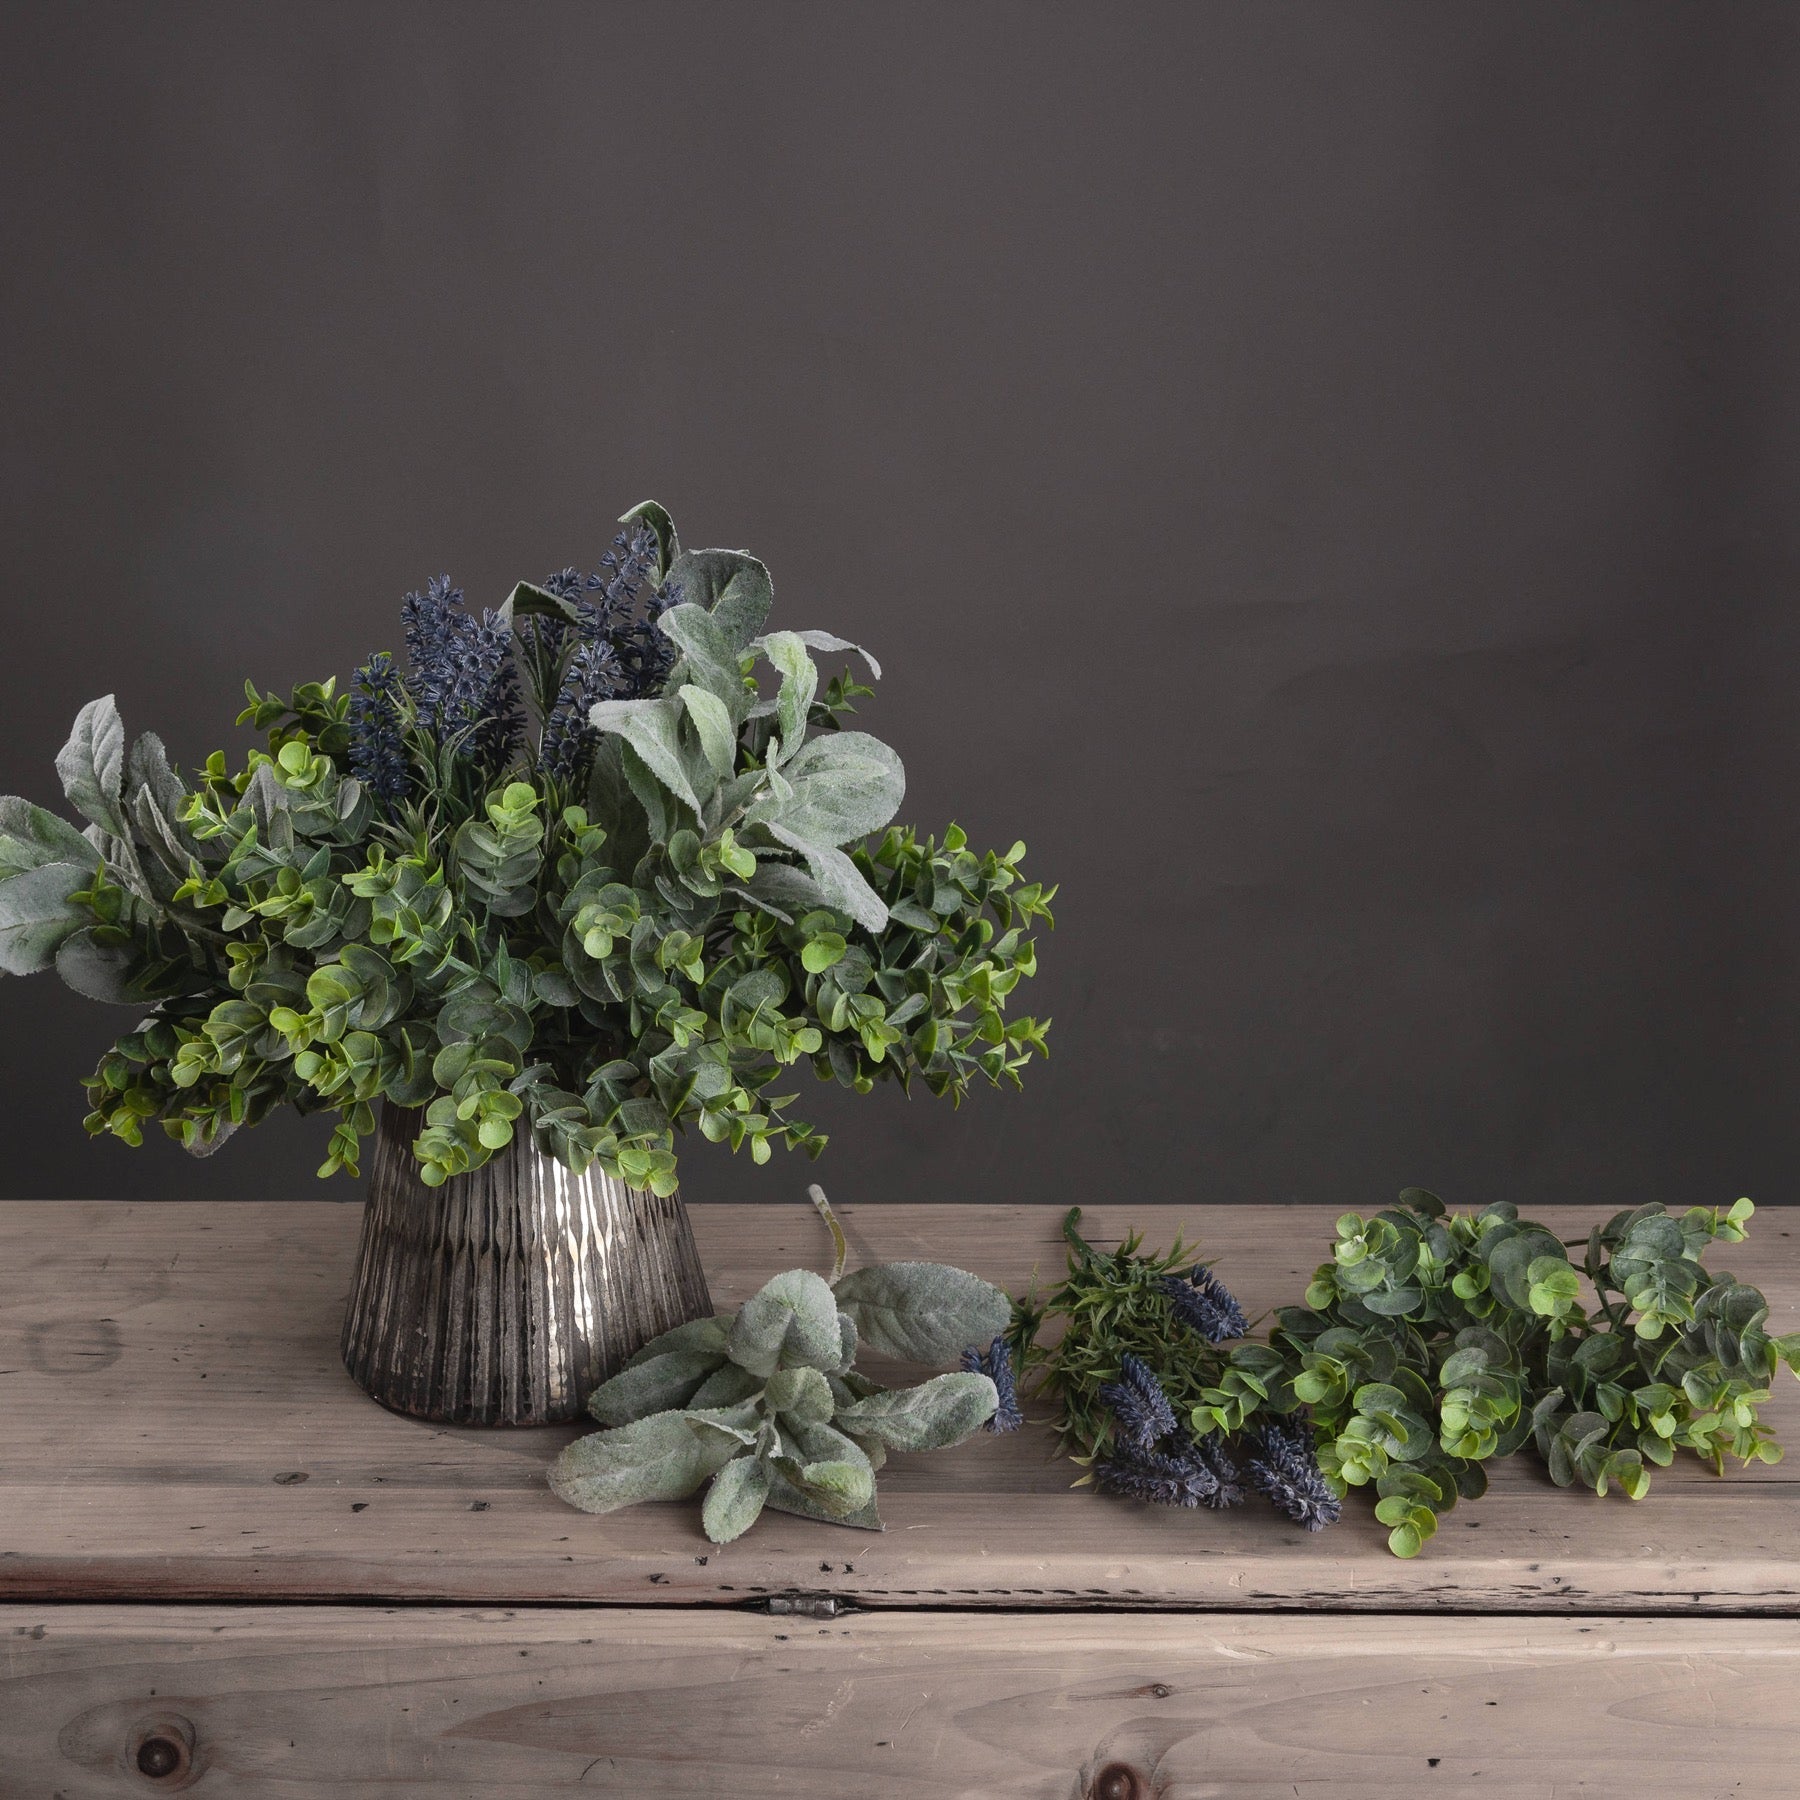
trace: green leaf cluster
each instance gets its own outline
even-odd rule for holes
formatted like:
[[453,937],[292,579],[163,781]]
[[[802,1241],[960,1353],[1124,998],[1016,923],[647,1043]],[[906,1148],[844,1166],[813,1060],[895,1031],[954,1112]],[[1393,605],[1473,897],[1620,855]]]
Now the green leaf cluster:
[[1781,1363],[1800,1371],[1800,1335],[1771,1336],[1762,1293],[1702,1261],[1712,1243],[1742,1241],[1753,1208],[1749,1200],[1672,1215],[1658,1204],[1621,1212],[1594,1230],[1575,1264],[1565,1242],[1503,1203],[1456,1215],[1425,1190],[1408,1189],[1393,1209],[1340,1218],[1332,1256],[1313,1276],[1302,1305],[1280,1308],[1266,1344],[1241,1345],[1191,1412],[1195,1430],[1237,1430],[1258,1412],[1310,1408],[1321,1469],[1337,1490],[1372,1487],[1395,1554],[1416,1555],[1457,1500],[1485,1492],[1488,1463],[1531,1445],[1557,1484],[1643,1497],[1653,1469],[1690,1450],[1721,1474],[1726,1460],[1774,1462],[1782,1453],[1757,1415]]
[[737,1311],[679,1327],[649,1344],[590,1398],[589,1409],[605,1429],[570,1444],[551,1470],[550,1485],[561,1498],[584,1511],[603,1513],[648,1500],[679,1500],[708,1485],[701,1518],[708,1538],[722,1545],[744,1534],[766,1507],[832,1523],[881,1530],[874,1479],[889,1453],[931,1450],[962,1442],[995,1414],[998,1395],[988,1376],[955,1371],[906,1387],[884,1387],[854,1367],[860,1351],[926,1364],[951,1361],[966,1344],[985,1344],[1005,1329],[1012,1311],[1006,1294],[959,1268],[902,1261],[824,1277],[807,1269],[793,1269],[771,1279]]
[[337,1119],[323,1174],[355,1169],[379,1103],[420,1111],[415,1149],[425,1181],[438,1184],[504,1150],[521,1131],[577,1172],[595,1163],[637,1188],[674,1191],[677,1137],[689,1130],[765,1162],[777,1143],[816,1155],[825,1142],[779,1090],[799,1066],[862,1093],[885,1079],[959,1101],[976,1081],[1013,1084],[1045,1043],[1046,1022],[1006,1014],[1017,984],[1036,972],[1035,923],[1050,922],[1051,891],[1022,875],[1023,845],[980,854],[954,824],[939,839],[893,824],[905,777],[892,749],[842,721],[871,690],[841,674],[822,684],[814,653],[866,652],[823,631],[765,631],[773,593],[764,565],[740,551],[682,551],[666,512],[650,502],[625,516],[655,530],[673,665],[660,695],[593,707],[597,746],[569,792],[541,759],[542,729],[574,651],[573,604],[522,583],[501,611],[538,724],[501,767],[433,738],[406,687],[395,695],[409,784],[405,800],[380,803],[348,769],[355,719],[333,680],[278,696],[249,686],[242,722],[268,735],[237,770],[219,752],[184,779],[149,733],[130,747],[112,697],[85,706],[57,765],[85,831],[21,799],[0,799],[0,970],[21,975],[52,967],[78,992],[140,1012],[90,1077],[88,1129],[136,1144],[151,1124],[199,1154],[283,1104]]

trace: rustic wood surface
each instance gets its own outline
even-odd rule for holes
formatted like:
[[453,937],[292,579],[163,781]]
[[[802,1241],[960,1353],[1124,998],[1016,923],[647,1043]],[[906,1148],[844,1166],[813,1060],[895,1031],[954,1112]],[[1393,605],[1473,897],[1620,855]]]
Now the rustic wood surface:
[[[452,1603],[743,1603],[769,1594],[811,1589],[877,1608],[1124,1608],[1793,1613],[1800,1590],[1800,1494],[1780,1467],[1714,1477],[1693,1464],[1659,1473],[1643,1503],[1555,1490],[1527,1456],[1501,1469],[1487,1498],[1459,1508],[1416,1562],[1393,1560],[1366,1504],[1353,1497],[1341,1527],[1310,1537],[1253,1503],[1226,1515],[1164,1512],[1073,1493],[1044,1427],[890,1465],[881,1482],[886,1534],[859,1533],[772,1515],[724,1551],[705,1543],[695,1503],[588,1518],[555,1501],[544,1468],[574,1429],[454,1431],[388,1415],[362,1396],[338,1365],[337,1338],[359,1213],[353,1205],[0,1204],[0,1600],[397,1600]],[[927,1255],[963,1263],[1012,1288],[1060,1273],[1059,1208],[845,1208],[854,1254],[862,1260]],[[1138,1222],[1160,1241],[1186,1222],[1252,1311],[1296,1295],[1331,1234],[1325,1209],[1096,1207],[1086,1222],[1098,1241]],[[731,1305],[778,1268],[827,1260],[825,1231],[807,1206],[696,1209],[695,1224],[717,1303]],[[1715,1258],[1766,1288],[1780,1329],[1800,1326],[1800,1216],[1770,1209],[1756,1217],[1751,1242]],[[1800,1396],[1785,1375],[1769,1414],[1789,1442],[1800,1439]],[[1585,1231],[1593,1214],[1545,1208],[1540,1215],[1568,1236]]]
[[[512,1800],[577,1790],[652,1800],[844,1800],[1208,1800],[1388,1800],[1408,1795],[1744,1797],[1771,1800],[1800,1792],[1800,1624],[1767,1619],[1392,1619],[1275,1615],[1013,1617],[959,1613],[867,1614],[831,1622],[624,1608],[493,1612],[327,1608],[69,1608],[0,1607],[0,1793],[81,1800],[186,1789],[250,1800],[369,1800],[415,1792]],[[164,1755],[160,1780],[138,1772],[146,1744]]]

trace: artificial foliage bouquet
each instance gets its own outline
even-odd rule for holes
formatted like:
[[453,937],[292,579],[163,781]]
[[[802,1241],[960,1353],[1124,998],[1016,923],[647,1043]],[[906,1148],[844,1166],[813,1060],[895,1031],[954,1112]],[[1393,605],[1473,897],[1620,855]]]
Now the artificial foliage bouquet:
[[884,1079],[959,1100],[977,1078],[1016,1084],[1047,1024],[1004,1015],[1010,994],[1037,966],[1031,926],[1049,919],[1050,892],[1020,875],[1024,847],[978,854],[954,825],[938,839],[892,824],[905,788],[900,758],[844,720],[873,690],[843,672],[822,683],[814,652],[868,654],[825,631],[766,631],[773,593],[765,566],[743,551],[682,550],[664,508],[636,506],[591,575],[568,568],[476,617],[446,577],[404,600],[405,667],[386,651],[369,658],[342,692],[334,680],[250,696],[241,718],[268,735],[238,770],[216,751],[191,779],[173,768],[154,733],[129,745],[111,697],[85,706],[56,765],[84,828],[19,798],[0,799],[0,970],[21,975],[53,967],[76,992],[141,1013],[90,1077],[88,1129],[138,1144],[149,1122],[200,1155],[281,1105],[337,1117],[323,1174],[355,1170],[378,1101],[424,1111],[414,1150],[427,1184],[476,1168],[523,1132],[574,1171],[597,1164],[639,1190],[675,1191],[677,1135],[689,1128],[766,1161],[775,1142],[817,1154],[825,1138],[791,1112],[796,1095],[772,1091],[800,1064],[862,1093]]

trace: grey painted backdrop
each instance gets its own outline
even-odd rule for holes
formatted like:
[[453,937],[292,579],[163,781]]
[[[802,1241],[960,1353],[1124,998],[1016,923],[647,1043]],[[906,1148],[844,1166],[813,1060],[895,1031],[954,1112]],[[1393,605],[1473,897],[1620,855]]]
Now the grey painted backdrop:
[[[1786,1201],[1797,1165],[1794,959],[1800,12],[1783,5],[763,5],[6,6],[0,16],[0,512],[7,627],[0,788],[53,798],[51,759],[78,704],[104,690],[189,763],[227,742],[243,676],[285,686],[394,643],[399,595],[441,569],[493,604],[514,579],[597,556],[617,511],[653,494],[695,542],[751,547],[773,566],[781,622],[830,626],[877,647],[890,672],[870,722],[906,756],[911,818],[1029,846],[1064,898],[1029,1001],[1055,1017],[1054,1058],[1019,1096],[983,1093],[963,1110],[819,1090],[827,1186],[842,1200],[1309,1200],[1368,1206],[1417,1181],[1459,1200]],[[313,1180],[320,1130],[279,1121],[206,1162],[83,1140],[78,1079],[121,1021],[41,981],[0,985],[5,1194],[354,1197]],[[697,1199],[798,1199],[811,1169],[788,1158],[760,1171],[696,1141],[687,1186]]]

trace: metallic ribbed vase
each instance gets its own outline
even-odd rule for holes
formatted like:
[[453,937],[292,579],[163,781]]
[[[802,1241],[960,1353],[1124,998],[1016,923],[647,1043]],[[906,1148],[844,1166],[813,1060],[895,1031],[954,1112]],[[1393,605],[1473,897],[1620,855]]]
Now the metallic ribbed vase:
[[579,1417],[589,1394],[651,1338],[713,1310],[682,1200],[635,1192],[595,1168],[579,1177],[536,1149],[527,1131],[482,1167],[432,1188],[422,1182],[410,1147],[425,1123],[420,1112],[386,1107],[379,1121],[362,1232],[342,1339],[344,1366],[369,1395],[393,1411],[441,1422],[472,1425],[543,1423]]

